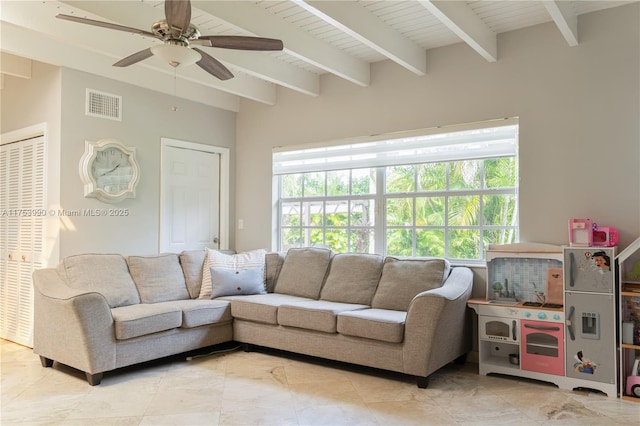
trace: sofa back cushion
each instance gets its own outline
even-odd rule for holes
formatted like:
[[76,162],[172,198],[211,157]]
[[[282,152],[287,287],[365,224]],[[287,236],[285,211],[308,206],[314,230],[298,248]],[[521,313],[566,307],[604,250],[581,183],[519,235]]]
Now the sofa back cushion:
[[103,295],[111,308],[130,305],[140,303],[140,298],[124,257],[118,254],[80,254],[64,258],[58,267],[58,272],[70,287],[99,293]]
[[187,288],[192,299],[198,298],[201,289],[204,263],[206,255],[205,249],[195,250],[183,251],[179,256],[180,263],[182,268]]
[[131,275],[136,286],[142,303],[154,303],[188,299],[190,296],[186,284],[184,275],[180,265],[178,255],[173,253],[151,256],[131,256],[127,257],[127,261]]
[[321,248],[309,247],[307,248],[295,248],[289,249],[283,263],[277,279],[274,292],[289,295],[309,298],[318,299],[327,271],[332,255],[331,250]]
[[322,289],[320,299],[329,301],[356,304],[370,305],[380,279],[384,263],[384,259],[381,255],[369,254],[343,253],[345,254],[336,254],[331,261],[329,272],[325,283]]
[[381,278],[372,302],[372,307],[379,309],[388,309],[402,311],[407,311],[411,301],[418,293],[435,288],[441,287],[450,270],[449,262],[445,259],[399,259],[388,256],[385,260]]
[[280,271],[285,258],[285,254],[280,252],[268,252],[265,257],[265,270],[266,280],[265,284],[267,292],[272,293],[274,290],[276,281]]

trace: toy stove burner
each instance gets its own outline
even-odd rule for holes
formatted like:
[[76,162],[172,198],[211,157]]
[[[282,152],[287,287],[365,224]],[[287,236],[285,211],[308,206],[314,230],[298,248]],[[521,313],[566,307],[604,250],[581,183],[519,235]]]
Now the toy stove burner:
[[539,302],[525,302],[524,301],[523,306],[528,307],[537,307],[552,308],[550,309],[557,308],[562,308],[563,306],[564,305],[558,304],[553,304],[549,303],[547,304],[543,304]]

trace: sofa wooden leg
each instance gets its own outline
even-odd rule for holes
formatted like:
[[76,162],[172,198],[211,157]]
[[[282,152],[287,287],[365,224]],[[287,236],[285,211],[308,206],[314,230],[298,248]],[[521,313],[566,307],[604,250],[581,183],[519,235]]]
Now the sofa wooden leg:
[[86,374],[86,378],[88,382],[91,386],[95,386],[100,384],[103,376],[103,373],[89,374],[91,373],[84,373]]
[[454,360],[454,363],[458,365],[464,365],[466,362],[468,353],[465,353]]
[[48,368],[52,367],[54,360],[47,358],[43,356],[40,356],[41,365],[46,368]]
[[426,389],[428,387],[429,381],[429,377],[423,377],[417,376],[417,384],[418,388],[422,389]]

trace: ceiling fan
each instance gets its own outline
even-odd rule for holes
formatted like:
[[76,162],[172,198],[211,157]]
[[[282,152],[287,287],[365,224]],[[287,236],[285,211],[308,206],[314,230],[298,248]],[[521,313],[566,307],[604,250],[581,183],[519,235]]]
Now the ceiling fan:
[[163,44],[142,50],[120,60],[113,65],[117,67],[126,67],[156,55],[164,59],[173,67],[195,63],[202,69],[221,80],[233,79],[233,74],[219,61],[197,47],[190,47],[191,44],[202,46],[241,50],[264,51],[277,51],[283,49],[283,41],[275,39],[247,36],[201,35],[197,27],[191,23],[191,7],[190,0],[165,0],[165,19],[155,22],[152,26],[150,32],[130,27],[69,15],[59,14],[55,16],[60,19],[122,31],[162,40]]

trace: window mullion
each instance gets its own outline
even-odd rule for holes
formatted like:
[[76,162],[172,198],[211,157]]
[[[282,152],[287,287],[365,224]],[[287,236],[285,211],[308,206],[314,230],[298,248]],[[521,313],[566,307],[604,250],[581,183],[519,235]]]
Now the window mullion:
[[375,252],[386,255],[386,195],[385,191],[386,179],[384,169],[384,167],[376,167],[376,183],[375,206],[376,214],[374,224],[374,230]]
[[445,258],[449,258],[449,206],[450,184],[450,177],[451,167],[450,163],[446,163],[445,170],[445,186],[446,194],[444,197],[444,231],[443,229],[444,237],[444,254]]
[[414,166],[413,169],[414,177],[413,194],[411,195],[412,199],[412,256],[416,256],[417,250],[417,201],[418,177],[418,166]]
[[479,203],[479,215],[478,219],[479,229],[479,252],[482,253],[484,252],[484,206],[485,198],[484,196],[486,187],[485,170],[485,162],[481,160],[480,165],[481,191],[478,195]]
[[[327,226],[327,207],[326,196],[323,202],[322,200],[322,244],[326,246],[326,240],[327,240],[326,236]],[[325,180],[325,197],[326,195],[326,178]]]

